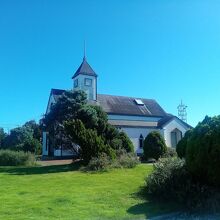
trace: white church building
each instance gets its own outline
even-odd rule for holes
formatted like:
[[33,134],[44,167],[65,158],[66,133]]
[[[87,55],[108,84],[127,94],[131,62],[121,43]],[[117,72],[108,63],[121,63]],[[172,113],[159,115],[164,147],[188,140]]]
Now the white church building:
[[[98,76],[88,63],[84,55],[83,61],[75,73],[72,78],[73,82],[73,90],[82,90],[86,92],[89,103],[101,106],[108,116],[109,123],[115,126],[126,133],[134,144],[135,152],[139,155],[143,153],[143,139],[152,131],[158,131],[163,136],[168,147],[175,148],[177,144],[184,135],[186,131],[190,129],[191,126],[173,115],[166,113],[164,109],[153,99],[120,96],[99,94],[97,93],[98,89],[97,80]],[[48,132],[44,131],[43,134],[43,156],[67,156],[73,153],[69,151],[61,149],[54,148],[49,144]],[[52,89],[49,98],[46,114],[48,114],[52,105],[56,102],[65,90],[57,89]]]

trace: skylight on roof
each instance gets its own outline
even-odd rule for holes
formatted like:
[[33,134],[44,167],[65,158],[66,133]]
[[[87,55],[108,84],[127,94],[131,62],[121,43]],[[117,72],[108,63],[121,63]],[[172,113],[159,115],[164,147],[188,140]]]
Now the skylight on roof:
[[141,101],[143,100],[137,99],[134,100],[137,105],[143,105],[145,104]]

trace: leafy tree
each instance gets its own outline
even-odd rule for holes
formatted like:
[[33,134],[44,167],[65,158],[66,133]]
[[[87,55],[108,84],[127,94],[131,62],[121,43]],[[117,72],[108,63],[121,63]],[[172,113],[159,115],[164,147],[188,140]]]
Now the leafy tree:
[[15,128],[11,130],[9,135],[5,138],[5,141],[4,146],[7,148],[13,148],[18,145],[22,144],[29,139],[31,139],[33,135],[33,133],[31,129],[24,127],[18,127],[16,128]]
[[[36,138],[35,133],[37,136],[38,126],[38,125],[32,121],[27,123],[21,127],[18,127],[11,130],[9,135],[4,139],[4,148],[7,149],[18,151],[32,152],[33,153],[40,154],[41,150],[41,145],[40,141]],[[30,126],[30,125],[34,125],[34,128]]]
[[62,125],[65,121],[72,120],[76,118],[77,118],[79,111],[86,103],[86,93],[80,90],[76,90],[78,91],[64,91],[64,92],[59,98],[55,104],[51,107],[50,112],[44,117],[43,122],[47,127],[48,128],[53,130],[57,125],[58,124]]
[[164,139],[159,132],[155,131],[153,131],[148,134],[144,141],[144,155],[145,159],[152,158],[156,159],[157,160],[167,151],[167,147],[165,143]]
[[[132,143],[125,133],[120,132],[113,126],[108,123],[108,119],[107,115],[100,106],[92,105],[87,104],[86,100],[86,96],[84,92],[80,91],[67,91],[58,99],[56,104],[52,108],[48,115],[47,114],[43,120],[48,130],[52,136],[54,146],[65,145],[65,140],[68,140],[68,143],[73,143],[78,144],[81,148],[81,156],[87,164],[88,160],[102,153],[106,153],[109,157],[114,157],[116,149],[123,148],[129,152],[133,151],[133,147]],[[74,145],[73,144],[69,144],[68,147],[73,149]]]
[[41,129],[39,124],[37,124],[35,120],[31,120],[27,122],[22,126],[27,128],[31,130],[32,130],[33,134],[33,138],[38,140],[39,142],[41,139]]
[[46,128],[50,135],[50,138],[54,147],[62,145],[65,148],[71,149],[72,150],[76,150],[70,142],[70,139],[66,132],[64,128],[64,122],[67,121],[76,119],[79,115],[83,115],[86,110],[80,110],[85,106],[86,102],[86,93],[82,91],[78,90],[76,91],[64,91],[64,92],[59,98],[55,104],[51,107],[50,111],[42,120],[42,124],[46,125]]
[[0,128],[0,148],[4,147],[3,146],[4,139],[6,138],[6,133],[5,133],[3,128]]

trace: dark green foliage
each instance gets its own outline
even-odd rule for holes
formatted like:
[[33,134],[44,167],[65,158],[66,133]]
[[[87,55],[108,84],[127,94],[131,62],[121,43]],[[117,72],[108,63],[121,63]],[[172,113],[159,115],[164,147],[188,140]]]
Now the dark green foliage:
[[24,142],[22,148],[23,151],[26,152],[30,152],[35,154],[36,155],[40,155],[41,153],[41,144],[37,139],[31,138],[33,139],[30,139]]
[[200,123],[193,129],[191,134],[187,141],[186,156],[186,165],[189,170],[198,180],[208,184],[220,187],[220,116],[212,117],[206,116],[204,120]]
[[85,105],[78,111],[77,116],[77,118],[81,120],[87,129],[88,128],[93,128],[98,126],[98,118],[96,110],[91,106],[89,105]]
[[178,143],[176,149],[177,153],[180,158],[185,158],[186,153],[186,149],[188,140],[190,137],[192,133],[192,130],[190,130],[186,132],[184,136]]
[[[114,149],[116,150],[123,149],[127,152],[134,152],[134,148],[133,144],[129,138],[126,133],[122,132],[120,132],[116,131],[115,135],[111,138],[113,138],[110,142],[110,146]],[[113,128],[115,129],[114,126]]]
[[0,148],[4,147],[3,146],[3,143],[5,139],[6,135],[7,137],[6,133],[5,133],[3,128],[0,128]]
[[67,149],[71,148],[71,150],[75,150],[74,149],[70,143],[72,140],[66,133],[65,129],[64,128],[64,122],[73,120],[81,116],[82,117],[86,112],[91,113],[84,108],[84,110],[80,111],[83,107],[85,107],[87,101],[86,98],[86,93],[80,90],[76,90],[78,91],[64,91],[64,93],[60,96],[56,102],[51,108],[49,113],[45,115],[45,116],[42,120],[42,124],[44,125],[44,129],[45,129],[49,132],[50,136],[51,144],[54,148],[61,145],[62,143],[63,148]]
[[152,158],[156,159],[157,160],[167,151],[167,147],[163,138],[159,132],[155,131],[153,131],[148,134],[144,141],[144,155],[145,159]]
[[164,158],[173,157],[177,157],[177,153],[175,148],[167,147],[167,151],[161,156]]
[[51,111],[47,114],[43,120],[43,122],[46,126],[47,131],[49,131],[51,141],[53,146],[68,145],[71,147],[74,145],[68,143],[74,143],[80,146],[80,157],[85,161],[83,162],[88,163],[91,158],[95,157],[97,158],[100,154],[104,153],[111,158],[115,158],[116,150],[121,148],[126,150],[128,152],[133,152],[133,144],[124,132],[120,132],[113,126],[108,123],[108,119],[107,115],[100,106],[87,105],[86,101],[86,97],[84,92],[78,91],[69,91],[64,93],[58,100],[56,104],[52,107]]
[[35,120],[32,120],[27,122],[22,126],[25,127],[28,129],[32,130],[33,138],[34,139],[38,140],[39,142],[41,141],[41,137],[42,133],[41,135],[42,132],[40,128],[40,125],[38,123],[37,124]]
[[0,150],[0,166],[14,166],[29,165],[33,165],[35,161],[34,155],[30,153],[26,153],[21,151],[16,151],[4,150]]
[[105,133],[106,128],[108,124],[108,117],[107,115],[100,106],[91,106],[96,112],[98,120],[97,123],[97,125],[96,129],[98,134],[100,135],[104,133]]
[[27,140],[32,138],[32,130],[28,128],[24,127],[19,127],[15,128],[11,130],[9,135],[5,138],[4,145],[7,148],[13,148],[17,146],[18,145],[22,144]]
[[76,119],[78,120],[66,122],[65,125],[65,129],[67,133],[72,139],[75,143],[79,145],[81,149],[81,156],[86,164],[94,157],[97,157],[103,153],[105,153],[112,158],[116,157],[115,156],[114,150],[109,147],[111,146],[106,145],[102,137],[103,136],[98,136],[96,130],[88,129],[87,130],[82,122],[83,121]]
[[134,148],[133,144],[130,139],[125,132],[120,132],[119,134],[119,138],[122,142],[121,150],[122,149],[123,149],[127,152],[134,152]]
[[119,132],[114,126],[108,123],[107,122],[105,131],[103,135],[105,136],[106,140],[111,141],[115,138],[118,138]]
[[28,122],[24,125],[22,127],[18,127],[11,130],[10,134],[5,137],[4,142],[3,148],[17,151],[23,151],[28,152],[28,151],[36,154],[40,154],[41,152],[41,144],[39,140],[39,125],[38,125],[33,121],[29,121],[31,122]]
[[86,104],[86,93],[80,90],[78,91],[65,91],[61,97],[57,100],[56,104],[52,106],[50,112],[44,117],[43,122],[50,131],[51,132],[59,124],[63,124],[64,120],[65,121],[76,119],[80,109]]
[[156,199],[160,199],[167,202],[168,201],[178,202],[184,206],[189,210],[196,210],[202,211],[208,209],[208,211],[214,211],[219,210],[220,206],[220,191],[203,184],[196,182],[190,173],[186,168],[185,161],[179,158],[173,158],[164,158],[159,160],[159,162],[154,165],[154,169],[152,173],[146,178],[146,186],[147,194],[151,196]]

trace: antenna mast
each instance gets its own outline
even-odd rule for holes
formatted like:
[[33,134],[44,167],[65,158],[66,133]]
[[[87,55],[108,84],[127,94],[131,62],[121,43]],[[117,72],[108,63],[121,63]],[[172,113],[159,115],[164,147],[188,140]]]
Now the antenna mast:
[[189,107],[184,104],[183,103],[181,99],[181,103],[180,103],[177,108],[178,110],[178,116],[182,121],[187,122],[187,115],[186,108]]

